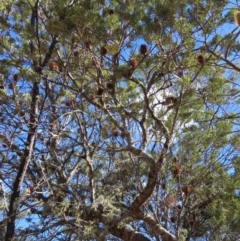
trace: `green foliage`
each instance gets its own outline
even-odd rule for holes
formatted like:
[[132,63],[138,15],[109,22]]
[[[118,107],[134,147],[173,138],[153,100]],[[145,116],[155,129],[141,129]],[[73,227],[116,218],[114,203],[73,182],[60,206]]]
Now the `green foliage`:
[[[24,1],[4,1],[0,5],[0,142],[0,217],[1,239],[6,241],[21,240],[126,240],[151,240],[239,240],[238,227],[240,214],[239,145],[239,29],[233,21],[237,6],[225,0],[199,1],[182,0],[156,1],[135,0],[113,1],[91,0],[65,2],[60,0]],[[140,49],[143,44],[148,49],[144,52]]]

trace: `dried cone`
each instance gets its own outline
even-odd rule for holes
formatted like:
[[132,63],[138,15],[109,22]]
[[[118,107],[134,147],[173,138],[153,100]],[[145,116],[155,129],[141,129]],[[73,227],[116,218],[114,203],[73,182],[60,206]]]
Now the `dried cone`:
[[148,52],[148,48],[146,44],[142,44],[140,47],[140,50],[139,50],[141,54],[145,56]]
[[73,107],[76,106],[77,102],[75,99],[72,99],[71,103]]
[[190,226],[195,226],[195,221],[194,220],[190,220],[189,223]]
[[119,133],[118,129],[115,129],[115,131],[114,129],[112,133],[114,137],[118,137]]
[[49,69],[52,70],[56,70],[57,68],[57,62],[53,61],[52,60],[49,64]]
[[180,78],[183,77],[183,71],[181,69],[179,72],[178,70],[178,75]]
[[12,91],[15,87],[17,85],[13,82],[9,84],[9,89],[12,89]]
[[104,89],[103,89],[99,87],[96,94],[99,96],[100,96],[104,93]]
[[176,219],[175,217],[171,217],[170,219],[172,223],[175,223]]
[[104,56],[108,54],[108,49],[104,46],[102,46],[100,50],[101,55]]
[[114,87],[113,83],[109,82],[106,84],[107,89],[111,91],[112,91]]
[[186,195],[189,195],[191,191],[191,190],[190,186],[187,185],[182,188],[182,192]]
[[50,123],[49,128],[51,131],[55,128],[55,124],[54,123]]
[[235,17],[235,22],[239,27],[240,25],[240,11],[237,11],[235,14],[234,19]]
[[173,172],[174,176],[175,178],[176,176],[181,174],[181,168],[179,166],[175,166],[175,168]]
[[203,55],[199,55],[197,58],[197,62],[202,65],[204,65],[205,61],[205,59]]
[[113,9],[109,9],[108,12],[110,15],[114,14],[114,10]]
[[93,102],[95,100],[95,96],[93,95],[91,95],[90,98]]
[[175,207],[179,204],[178,203],[176,198],[172,196],[169,196],[165,198],[164,203],[166,206],[171,207]]
[[103,129],[108,130],[109,128],[109,126],[108,125],[104,125],[103,128]]
[[13,76],[13,79],[16,83],[19,79],[19,74],[15,73]]
[[85,45],[86,49],[91,50],[92,50],[93,45],[92,44],[92,40],[89,40],[85,42]]
[[169,105],[167,104],[173,104],[177,102],[177,97],[173,96],[169,96],[165,98],[165,104]]
[[74,57],[78,57],[79,55],[79,51],[77,50],[75,51],[74,51],[73,55],[74,53]]
[[135,58],[131,58],[129,61],[129,65],[134,69],[138,66],[138,62]]
[[68,107],[72,106],[71,105],[71,102],[68,101],[64,104]]
[[71,40],[72,44],[76,44],[77,42],[77,38],[74,36],[72,36]]

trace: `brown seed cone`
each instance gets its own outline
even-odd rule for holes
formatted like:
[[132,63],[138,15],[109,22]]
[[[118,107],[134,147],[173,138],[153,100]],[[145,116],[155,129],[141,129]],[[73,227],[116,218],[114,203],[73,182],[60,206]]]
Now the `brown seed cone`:
[[115,131],[114,129],[112,133],[114,137],[116,137],[120,134],[119,133],[118,129],[115,129]]
[[240,11],[236,11],[238,12],[235,12],[234,19],[235,17],[235,22],[237,26],[240,26]]
[[176,217],[171,217],[170,219],[172,223],[175,223],[176,219]]
[[113,83],[109,82],[106,84],[107,89],[112,90],[113,90],[114,87]]
[[139,50],[141,54],[145,56],[148,52],[148,48],[146,44],[143,44],[141,45]]
[[93,40],[89,40],[85,42],[85,45],[86,49],[91,50],[92,50],[93,45],[91,44],[93,44],[92,41]]
[[71,40],[72,44],[76,44],[77,42],[77,38],[74,36],[72,36]]
[[90,98],[93,102],[95,99],[95,95],[91,95]]
[[189,223],[190,226],[195,226],[195,221],[194,220],[190,220]]
[[15,73],[13,76],[13,79],[16,83],[19,79],[19,74]]
[[17,85],[13,82],[9,84],[9,89],[12,89],[12,91],[15,87]]
[[57,62],[53,61],[52,60],[49,64],[49,69],[52,70],[56,70],[57,68]]
[[203,55],[199,55],[197,58],[197,62],[202,65],[204,65],[205,61],[205,57]]
[[103,89],[99,87],[96,94],[100,96],[104,93],[104,89]]
[[114,14],[114,10],[113,9],[109,9],[108,12],[110,15]]
[[100,50],[101,55],[105,56],[106,55],[108,54],[108,49],[104,46],[102,46]]
[[179,166],[175,166],[175,168],[173,172],[174,176],[175,177],[180,174],[181,174],[181,168]]
[[79,51],[77,50],[75,51],[74,51],[73,55],[74,53],[74,57],[78,57],[79,55]]
[[189,195],[191,191],[191,190],[190,186],[187,185],[182,188],[182,192],[186,195]]
[[129,65],[134,69],[138,66],[138,62],[135,58],[131,58],[129,61]]
[[175,96],[169,96],[165,98],[165,104],[172,104],[177,103],[177,97]]

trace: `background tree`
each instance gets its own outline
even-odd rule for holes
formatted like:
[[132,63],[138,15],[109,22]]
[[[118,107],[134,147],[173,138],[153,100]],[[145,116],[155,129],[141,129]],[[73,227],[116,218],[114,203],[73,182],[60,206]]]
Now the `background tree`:
[[0,100],[0,162],[1,240],[9,241],[16,240],[122,240],[129,241],[162,240],[166,241],[185,240],[238,240],[240,236],[238,226],[240,214],[239,189],[239,66],[239,29],[233,20],[238,7],[223,0],[201,1],[154,1],[128,0],[124,1],[76,0],[68,1],[50,0],[3,0],[0,9],[1,37],[0,42],[1,79]]

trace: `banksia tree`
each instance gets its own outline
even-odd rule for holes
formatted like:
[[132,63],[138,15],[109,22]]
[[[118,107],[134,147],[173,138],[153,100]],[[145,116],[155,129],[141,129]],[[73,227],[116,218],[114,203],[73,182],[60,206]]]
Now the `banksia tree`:
[[239,71],[239,31],[234,22],[239,26],[239,11],[234,16],[237,6],[224,0],[200,1],[141,1],[102,1],[98,0],[86,1],[37,0],[27,1],[2,0],[0,7],[1,20],[0,53],[0,219],[0,240],[8,241],[51,240],[102,240],[149,241],[238,240],[240,235],[239,172]]

